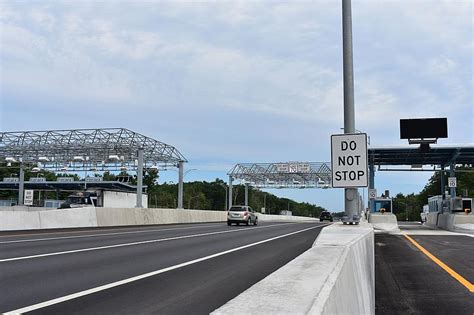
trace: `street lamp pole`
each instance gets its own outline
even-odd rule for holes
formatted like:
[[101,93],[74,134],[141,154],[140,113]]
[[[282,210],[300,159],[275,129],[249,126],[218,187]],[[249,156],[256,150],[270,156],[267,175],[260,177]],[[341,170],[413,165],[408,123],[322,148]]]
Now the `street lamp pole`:
[[[343,40],[343,69],[344,113],[344,134],[351,134],[355,132],[354,88],[353,65],[352,25],[351,0],[342,0],[342,18]],[[354,222],[358,223],[357,210],[357,195],[358,193],[357,188],[345,188],[344,198],[345,200],[345,214],[348,218],[350,225]]]
[[221,183],[220,182],[220,186],[224,188],[225,192],[224,209],[226,212],[228,209],[227,204],[228,194],[228,190],[226,185]]

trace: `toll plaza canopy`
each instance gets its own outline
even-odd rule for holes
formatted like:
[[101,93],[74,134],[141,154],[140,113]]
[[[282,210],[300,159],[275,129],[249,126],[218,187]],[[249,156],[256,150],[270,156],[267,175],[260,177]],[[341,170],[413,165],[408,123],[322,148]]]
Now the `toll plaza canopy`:
[[399,165],[408,165],[412,166],[421,165],[430,165],[442,167],[461,164],[466,165],[474,164],[474,144],[469,145],[455,146],[435,145],[431,145],[429,150],[423,151],[419,148],[415,146],[372,147],[368,149],[369,163],[370,165],[379,166],[386,166],[390,165],[394,166]]
[[123,170],[125,166],[136,170],[139,150],[143,150],[144,167],[159,164],[171,164],[176,165],[180,162],[186,162],[184,156],[174,147],[124,128],[107,128],[105,129],[88,129],[6,132],[0,132],[0,159],[9,162],[20,162],[24,164],[40,163],[41,168],[61,170],[73,170],[78,171],[88,168],[94,170]]
[[20,175],[18,187],[19,191],[18,200],[19,205],[23,205],[24,177],[24,169],[28,168],[37,172],[42,169],[65,172],[94,171],[118,171],[137,170],[137,207],[142,207],[143,168],[151,169],[161,167],[175,166],[179,168],[178,201],[178,208],[183,208],[183,163],[187,161],[181,153],[174,147],[125,128],[105,128],[103,129],[85,129],[63,130],[0,132],[0,162],[5,163],[7,167],[15,163],[20,163]]

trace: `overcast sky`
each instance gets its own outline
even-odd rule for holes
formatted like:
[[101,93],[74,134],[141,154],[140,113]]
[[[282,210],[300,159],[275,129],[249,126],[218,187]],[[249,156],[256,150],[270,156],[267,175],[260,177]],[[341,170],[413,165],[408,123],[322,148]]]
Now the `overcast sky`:
[[[228,170],[238,162],[330,161],[330,134],[339,133],[343,122],[341,1],[216,1],[212,2],[152,1],[0,1],[0,131],[84,128],[125,127],[177,147],[189,161],[185,168],[198,169],[186,175],[186,180],[212,180],[217,177],[225,179]],[[399,119],[417,117],[448,117],[449,137],[440,144],[474,143],[473,64],[473,1],[352,1],[353,16],[356,128],[369,134],[372,146],[407,144],[399,139]],[[404,193],[419,192],[432,174],[379,172],[376,177],[376,189]],[[278,195],[318,204],[335,211],[343,210],[342,190],[308,190],[271,190]],[[167,172],[160,180],[176,180],[177,172]]]

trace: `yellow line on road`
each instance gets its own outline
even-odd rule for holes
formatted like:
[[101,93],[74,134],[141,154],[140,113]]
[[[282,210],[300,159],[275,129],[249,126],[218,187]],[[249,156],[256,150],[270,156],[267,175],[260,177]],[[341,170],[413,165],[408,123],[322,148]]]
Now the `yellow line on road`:
[[450,275],[464,286],[472,293],[474,293],[474,285],[467,280],[436,257],[427,250],[412,238],[406,234],[403,234],[406,238],[422,252],[448,273]]

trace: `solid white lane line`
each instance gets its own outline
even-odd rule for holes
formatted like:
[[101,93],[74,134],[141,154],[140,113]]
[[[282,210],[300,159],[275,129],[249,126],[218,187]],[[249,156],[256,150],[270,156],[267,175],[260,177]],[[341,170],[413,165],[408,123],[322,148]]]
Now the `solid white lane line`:
[[42,308],[81,297],[119,286],[157,275],[180,268],[197,263],[218,257],[227,254],[258,245],[289,236],[307,231],[312,229],[321,228],[330,224],[325,224],[300,230],[253,243],[242,246],[221,252],[200,258],[179,264],[158,270],[111,283],[61,297],[25,307],[4,313],[6,315],[15,314],[19,314],[36,310]]
[[10,258],[0,259],[0,263],[14,261],[30,259],[44,257],[60,255],[91,251],[130,246],[161,242],[175,240],[198,237],[220,234],[228,233],[232,233],[245,231],[249,231],[277,226],[281,226],[295,223],[287,223],[285,224],[278,224],[265,226],[255,227],[249,229],[227,230],[214,232],[210,232],[198,234],[173,237],[168,238],[126,243],[88,248],[72,250],[33,255],[17,257]]
[[175,228],[161,229],[152,229],[133,231],[118,232],[110,233],[93,234],[87,235],[66,236],[60,237],[45,238],[31,239],[12,240],[8,241],[0,241],[0,244],[20,243],[23,242],[33,242],[44,241],[64,239],[79,238],[85,238],[102,236],[115,235],[142,233],[148,233],[155,232],[168,231],[188,229],[194,229],[204,227],[214,226],[218,227],[217,223],[212,225],[204,225],[188,227]]

